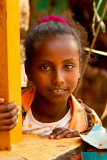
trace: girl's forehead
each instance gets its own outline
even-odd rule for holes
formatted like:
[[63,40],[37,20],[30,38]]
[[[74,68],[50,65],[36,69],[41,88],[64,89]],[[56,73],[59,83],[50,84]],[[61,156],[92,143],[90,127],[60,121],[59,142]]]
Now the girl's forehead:
[[58,36],[60,37],[56,36],[58,37],[49,37],[43,40],[38,42],[38,44],[34,46],[33,57],[34,58],[39,59],[37,58],[41,59],[45,59],[44,58],[48,59],[53,60],[53,59],[57,61],[60,59],[62,61],[66,59],[72,58],[74,59],[78,59],[79,55],[79,51],[77,43],[73,37],[69,36],[64,38],[63,36]]
[[45,47],[45,48],[49,46],[54,47],[54,46],[57,47],[61,46],[64,47],[69,45],[71,48],[72,45],[71,44],[77,45],[75,46],[78,48],[79,48],[78,43],[75,38],[74,36],[65,34],[63,35],[51,35],[43,37],[39,39],[34,44],[34,50],[37,50],[42,48]]

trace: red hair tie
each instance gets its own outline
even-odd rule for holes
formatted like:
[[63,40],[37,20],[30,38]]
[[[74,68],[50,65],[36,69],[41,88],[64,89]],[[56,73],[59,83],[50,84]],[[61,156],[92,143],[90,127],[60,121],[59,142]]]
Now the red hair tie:
[[61,22],[68,26],[67,22],[62,18],[57,16],[52,15],[50,16],[44,17],[44,18],[40,20],[37,24],[38,25],[42,23],[49,22],[47,21],[52,21]]

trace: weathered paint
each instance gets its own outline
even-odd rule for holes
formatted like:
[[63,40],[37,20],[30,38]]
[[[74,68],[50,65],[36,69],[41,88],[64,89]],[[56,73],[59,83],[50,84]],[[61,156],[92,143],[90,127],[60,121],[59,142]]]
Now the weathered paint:
[[[19,23],[19,0],[14,0],[16,1],[10,0],[0,0],[0,97],[6,98],[5,99],[5,103],[9,103],[13,101],[15,101],[17,105],[21,106],[21,83],[20,64],[20,42]],[[18,121],[19,119],[18,125],[12,131],[6,132],[0,132],[0,149],[10,149],[12,143],[18,142],[18,141],[22,139],[22,125],[21,114],[19,116]],[[21,113],[21,109],[20,107],[20,112]]]
[[83,159],[84,160],[107,160],[107,153],[101,152],[98,153],[94,152],[84,152],[82,153]]

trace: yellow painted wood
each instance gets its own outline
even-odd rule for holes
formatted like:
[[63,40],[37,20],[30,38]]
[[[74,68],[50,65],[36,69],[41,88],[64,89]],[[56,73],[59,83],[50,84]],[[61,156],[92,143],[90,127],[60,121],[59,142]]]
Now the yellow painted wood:
[[[13,101],[15,101],[17,105],[21,106],[21,82],[20,65],[20,41],[19,22],[19,0],[0,0],[0,97],[6,98],[5,99],[5,103],[9,103]],[[10,149],[12,143],[15,143],[21,140],[22,138],[22,126],[21,113],[18,119],[19,120],[18,124],[12,131],[6,132],[0,132],[0,149]],[[20,108],[20,114],[21,112],[21,107]]]

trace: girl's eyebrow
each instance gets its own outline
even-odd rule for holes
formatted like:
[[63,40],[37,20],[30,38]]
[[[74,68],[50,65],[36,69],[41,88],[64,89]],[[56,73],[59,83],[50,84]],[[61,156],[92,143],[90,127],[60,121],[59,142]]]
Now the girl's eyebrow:
[[43,59],[41,58],[38,59],[34,61],[36,62],[43,61],[44,62],[48,62],[48,63],[53,61]]
[[69,59],[63,61],[63,62],[67,62],[72,60],[76,61],[78,59],[74,57]]

